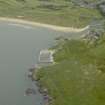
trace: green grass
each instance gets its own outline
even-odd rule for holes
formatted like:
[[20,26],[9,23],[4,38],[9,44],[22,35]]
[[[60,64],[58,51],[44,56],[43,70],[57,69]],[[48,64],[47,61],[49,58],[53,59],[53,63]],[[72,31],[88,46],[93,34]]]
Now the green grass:
[[97,43],[97,45],[88,45],[85,43],[81,41],[74,40],[68,41],[67,40],[63,46],[59,45],[58,48],[61,48],[55,53],[54,58],[55,56],[56,65],[40,69],[38,73],[37,72],[37,77],[40,78],[40,82],[44,87],[48,88],[48,91],[50,95],[54,98],[53,103],[53,105],[104,105],[105,103],[105,59],[105,38],[101,38]]
[[[25,2],[23,2],[16,0],[0,0],[0,16],[13,17],[23,16],[24,19],[40,22],[50,24],[65,26],[79,27],[83,27],[89,24],[93,19],[94,18],[98,19],[102,19],[103,18],[98,10],[94,9],[91,9],[81,8],[73,5],[72,3],[65,0],[50,0],[49,4],[53,7],[52,8],[46,7],[46,6],[42,1],[36,0],[25,0]],[[58,9],[55,9],[56,8]]]

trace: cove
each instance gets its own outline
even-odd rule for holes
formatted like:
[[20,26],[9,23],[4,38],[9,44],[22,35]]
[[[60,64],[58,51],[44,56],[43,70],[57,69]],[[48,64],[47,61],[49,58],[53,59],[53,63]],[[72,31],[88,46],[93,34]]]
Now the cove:
[[[28,79],[25,73],[29,70],[28,69],[37,63],[38,57],[40,50],[44,49],[49,48],[55,43],[55,38],[61,35],[65,35],[65,33],[54,31],[50,29],[45,28],[28,26],[24,26],[13,24],[9,22],[0,22],[0,105],[44,105],[44,103],[42,95],[37,91],[37,87],[32,81]],[[27,88],[35,88],[36,92],[36,95],[28,96],[24,96],[24,93]]]

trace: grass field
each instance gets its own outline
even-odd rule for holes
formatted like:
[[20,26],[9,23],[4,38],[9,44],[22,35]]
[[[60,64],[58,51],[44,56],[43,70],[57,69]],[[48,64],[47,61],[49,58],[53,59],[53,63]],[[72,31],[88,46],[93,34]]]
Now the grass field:
[[104,105],[105,103],[105,59],[105,39],[104,37],[97,42],[97,45],[88,45],[85,43],[81,41],[74,40],[70,41],[66,41],[64,45],[56,47],[60,49],[55,53],[54,57],[55,56],[56,65],[45,68],[40,69],[38,73],[37,72],[37,77],[40,78],[40,82],[44,87],[48,88],[48,91],[50,95],[54,98],[53,103],[53,105]]
[[73,5],[73,3],[69,2],[67,1],[69,0],[49,0],[49,2],[47,2],[43,0],[26,0],[22,2],[22,0],[0,0],[0,16],[3,17],[14,17],[18,18],[20,17],[24,19],[31,20],[39,22],[51,24],[65,26],[77,27],[77,28],[86,26],[86,25],[90,24],[91,21],[95,19],[101,19],[103,18],[98,10],[94,9],[91,9],[81,8],[77,6]]

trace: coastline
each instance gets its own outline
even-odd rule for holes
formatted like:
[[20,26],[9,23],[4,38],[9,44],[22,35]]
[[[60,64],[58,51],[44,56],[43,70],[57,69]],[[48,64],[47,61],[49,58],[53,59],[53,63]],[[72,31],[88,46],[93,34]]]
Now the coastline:
[[81,32],[86,30],[89,29],[89,26],[87,26],[83,28],[79,28],[67,27],[59,26],[47,24],[35,22],[34,21],[30,21],[23,19],[14,18],[4,17],[0,17],[0,21],[4,21],[11,22],[19,24],[28,25],[39,27],[48,28],[56,31],[67,32]]

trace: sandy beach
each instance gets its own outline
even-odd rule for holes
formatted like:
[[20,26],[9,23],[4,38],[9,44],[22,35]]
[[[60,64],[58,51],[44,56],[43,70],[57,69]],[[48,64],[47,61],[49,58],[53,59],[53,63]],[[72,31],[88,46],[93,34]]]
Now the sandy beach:
[[86,30],[90,27],[88,26],[87,26],[83,28],[79,28],[81,29],[77,28],[69,27],[65,27],[53,25],[40,23],[26,20],[20,19],[11,18],[5,17],[0,17],[0,21],[5,21],[19,24],[29,25],[34,26],[47,28],[58,31],[65,32],[81,32]]

